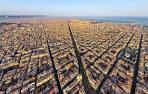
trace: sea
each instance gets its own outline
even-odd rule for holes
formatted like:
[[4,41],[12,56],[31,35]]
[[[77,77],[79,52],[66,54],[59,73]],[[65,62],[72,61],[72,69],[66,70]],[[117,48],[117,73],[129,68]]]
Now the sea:
[[127,24],[132,24],[145,25],[147,26],[148,24],[148,17],[78,17],[79,19],[92,21],[101,22],[109,22],[114,23]]
[[103,22],[107,22],[120,23],[124,23],[127,24],[125,23],[130,24],[135,24],[148,25],[148,17],[99,17],[95,19],[97,20],[95,21]]

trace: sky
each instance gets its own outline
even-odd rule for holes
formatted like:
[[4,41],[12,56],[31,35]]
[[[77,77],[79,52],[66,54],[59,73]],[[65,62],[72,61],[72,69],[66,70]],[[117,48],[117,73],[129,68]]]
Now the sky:
[[0,15],[41,15],[58,16],[148,16],[148,0],[0,0]]

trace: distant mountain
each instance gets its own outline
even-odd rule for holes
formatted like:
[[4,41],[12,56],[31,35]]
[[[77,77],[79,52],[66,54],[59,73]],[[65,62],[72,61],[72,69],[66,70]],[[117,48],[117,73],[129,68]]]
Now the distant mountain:
[[7,22],[17,20],[30,19],[34,19],[47,18],[46,16],[40,15],[0,15],[0,23],[5,22]]
[[0,19],[2,20],[3,19],[17,19],[30,18],[35,18],[46,17],[42,15],[0,15]]

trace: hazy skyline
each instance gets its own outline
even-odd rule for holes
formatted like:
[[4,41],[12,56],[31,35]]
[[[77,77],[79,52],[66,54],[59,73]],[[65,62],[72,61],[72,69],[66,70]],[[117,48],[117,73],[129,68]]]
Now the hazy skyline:
[[148,16],[148,0],[0,0],[0,15],[41,15],[58,16]]

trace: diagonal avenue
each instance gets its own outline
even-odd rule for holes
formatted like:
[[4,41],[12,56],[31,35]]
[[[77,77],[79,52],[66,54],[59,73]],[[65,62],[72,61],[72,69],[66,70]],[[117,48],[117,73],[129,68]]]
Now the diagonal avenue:
[[95,91],[94,90],[91,85],[88,78],[86,71],[85,72],[84,65],[82,63],[80,51],[79,53],[76,43],[74,39],[74,37],[71,30],[69,23],[68,24],[68,28],[70,36],[70,37],[72,41],[73,48],[78,62],[79,70],[80,75],[81,73],[82,79],[82,83],[84,87],[85,93],[87,94],[91,94]]
[[132,81],[132,85],[130,94],[135,94],[136,85],[137,81],[138,72],[139,70],[140,56],[142,46],[140,45],[142,45],[142,41],[143,35],[141,34],[139,45],[138,51],[136,59],[135,68],[134,75],[132,79],[134,79]]
[[[120,51],[119,51],[113,64],[106,75],[104,75],[104,77],[99,86],[97,87],[95,92],[93,93],[96,94],[100,94],[101,87],[102,87],[104,83],[109,77],[110,73],[112,73],[112,72],[119,60],[120,60],[121,56],[123,56],[125,52],[125,50],[128,46],[128,45],[132,39],[134,35],[135,34],[133,34],[128,41],[123,50]],[[120,52],[122,51],[122,53]],[[120,54],[120,55],[119,56],[119,54]]]
[[55,66],[54,59],[52,55],[52,54],[49,44],[48,40],[47,39],[48,52],[51,59],[53,69],[54,73],[54,77],[56,81],[57,86],[59,91],[59,94],[63,94],[62,88],[61,87],[60,82],[58,78],[59,78],[58,75],[57,70]]

